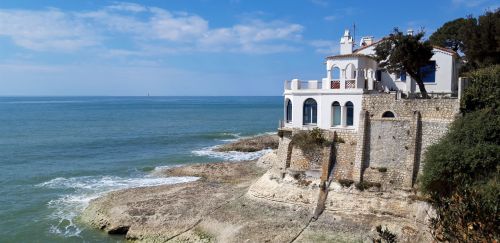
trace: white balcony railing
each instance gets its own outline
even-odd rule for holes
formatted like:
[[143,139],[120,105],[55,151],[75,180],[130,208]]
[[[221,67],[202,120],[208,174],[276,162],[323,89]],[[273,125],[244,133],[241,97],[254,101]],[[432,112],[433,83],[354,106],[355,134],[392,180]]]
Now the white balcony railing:
[[352,89],[356,88],[355,82],[354,78],[353,80],[345,80],[345,89]]
[[285,90],[315,90],[322,89],[322,82],[315,80],[303,81],[297,80],[299,79],[295,79],[293,80],[289,80],[285,81]]
[[314,80],[305,81],[301,81],[297,79],[292,79],[294,80],[289,80],[285,81],[284,88],[286,90],[319,90],[323,89],[327,90],[331,89],[335,90],[348,89],[356,89],[356,80],[352,79],[343,81],[339,80],[333,80],[323,79],[322,81]]

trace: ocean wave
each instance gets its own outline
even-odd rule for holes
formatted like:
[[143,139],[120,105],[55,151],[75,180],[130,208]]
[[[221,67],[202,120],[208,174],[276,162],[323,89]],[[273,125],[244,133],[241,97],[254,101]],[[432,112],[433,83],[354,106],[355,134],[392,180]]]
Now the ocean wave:
[[114,176],[86,176],[82,177],[77,177],[67,178],[59,177],[43,183],[37,184],[36,187],[41,187],[55,189],[72,189],[73,193],[63,195],[58,198],[48,202],[48,207],[54,211],[49,217],[57,223],[53,224],[49,230],[52,233],[68,237],[78,236],[82,230],[74,223],[74,219],[85,209],[90,201],[108,192],[121,189],[153,186],[191,182],[197,180],[199,177],[166,177],[162,178],[149,176],[133,178],[125,178]]
[[232,141],[237,140],[241,138],[241,134],[240,133],[222,132],[215,132],[211,133],[207,133],[199,135],[198,136],[202,138],[208,139],[212,139],[222,141]]
[[215,151],[215,149],[219,146],[211,146],[213,147],[209,147],[198,150],[192,151],[192,153],[198,156],[204,156],[219,159],[230,161],[239,161],[254,160],[259,158],[265,154],[272,151],[272,149],[266,149],[254,152],[245,152],[231,151],[223,152]]

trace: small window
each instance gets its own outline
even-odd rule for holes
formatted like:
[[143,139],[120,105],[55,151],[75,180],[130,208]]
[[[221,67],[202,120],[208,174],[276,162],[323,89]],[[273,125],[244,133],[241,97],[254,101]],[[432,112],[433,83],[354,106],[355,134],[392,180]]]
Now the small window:
[[290,100],[287,100],[286,111],[286,121],[287,123],[291,123],[292,121],[292,104]]
[[400,80],[402,81],[406,81],[406,72],[405,71],[401,71],[400,74]]
[[382,114],[382,118],[393,118],[395,117],[394,113],[390,111],[387,111]]
[[353,103],[349,101],[349,102],[346,103],[346,117],[346,125],[349,126],[353,126],[354,118],[354,108]]
[[341,108],[339,102],[334,102],[332,105],[332,126],[337,126],[341,125]]
[[434,83],[435,81],[436,62],[434,61],[430,61],[428,65],[425,66],[420,68],[420,75],[424,83]]

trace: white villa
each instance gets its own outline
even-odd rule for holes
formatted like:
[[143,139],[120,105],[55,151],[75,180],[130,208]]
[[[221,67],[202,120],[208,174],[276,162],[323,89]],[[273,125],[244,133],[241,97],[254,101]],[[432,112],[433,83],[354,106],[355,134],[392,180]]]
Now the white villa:
[[[295,79],[285,82],[284,96],[285,100],[284,119],[282,126],[286,128],[307,129],[313,127],[330,130],[334,129],[351,130],[356,131],[359,126],[359,118],[363,105],[363,99],[366,95],[384,93],[395,93],[395,96],[400,98],[418,96],[418,86],[406,73],[392,74],[378,68],[378,64],[373,57],[375,53],[374,49],[377,44],[371,36],[361,38],[359,48],[354,50],[354,41],[347,29],[340,41],[340,54],[326,57],[326,77],[320,81],[316,80],[302,81]],[[436,95],[456,97],[459,89],[459,85],[457,72],[459,63],[457,54],[450,50],[434,46],[434,54],[427,68],[432,71],[424,77],[425,87],[430,95]],[[381,117],[399,117],[394,112],[388,111]],[[407,34],[413,34],[410,30]]]

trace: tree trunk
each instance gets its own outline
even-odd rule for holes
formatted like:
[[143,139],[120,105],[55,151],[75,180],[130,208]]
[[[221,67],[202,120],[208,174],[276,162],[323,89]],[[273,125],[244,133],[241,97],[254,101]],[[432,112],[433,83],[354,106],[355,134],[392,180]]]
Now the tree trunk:
[[424,84],[422,80],[420,79],[415,79],[415,80],[419,87],[419,89],[422,95],[422,97],[427,99],[430,98],[427,92]]
[[423,81],[418,74],[408,72],[412,78],[413,79],[415,80],[419,88],[420,92],[421,93],[423,98],[427,99],[430,98],[426,90],[425,85]]

